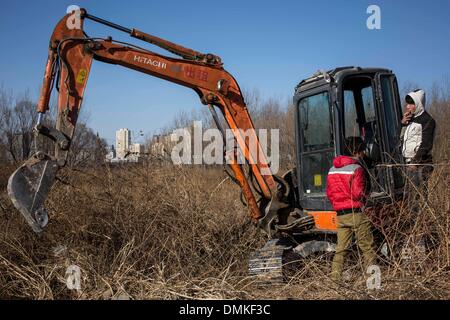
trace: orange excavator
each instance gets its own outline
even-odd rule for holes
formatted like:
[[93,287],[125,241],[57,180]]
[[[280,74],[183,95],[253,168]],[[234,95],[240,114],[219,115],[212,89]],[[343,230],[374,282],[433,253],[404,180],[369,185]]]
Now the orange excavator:
[[[296,110],[297,167],[280,177],[271,173],[269,165],[260,144],[238,83],[223,67],[221,59],[217,55],[200,53],[135,29],[130,29],[88,14],[84,8],[68,14],[60,20],[51,36],[44,79],[37,108],[39,117],[35,128],[36,132],[54,141],[56,151],[52,155],[38,151],[11,175],[8,184],[8,193],[13,203],[36,233],[42,232],[48,222],[48,214],[43,205],[59,171],[66,163],[93,60],[119,65],[193,89],[203,104],[208,106],[219,129],[223,130],[215,108],[220,110],[246,160],[245,166],[238,163],[236,151],[231,156],[229,166],[244,195],[251,220],[267,233],[271,240],[250,259],[250,270],[252,274],[268,273],[276,280],[282,279],[282,267],[289,253],[296,249],[296,254],[303,257],[314,252],[332,251],[336,224],[336,216],[324,194],[325,176],[331,165],[332,156],[344,153],[345,138],[350,134],[363,136],[367,146],[367,155],[371,162],[375,188],[371,198],[374,203],[391,201],[402,184],[392,166],[384,166],[400,159],[393,133],[398,125],[401,111],[395,75],[387,69],[348,67],[319,72],[299,83],[295,90],[294,99]],[[83,22],[88,19],[126,33],[135,38],[167,50],[180,58],[164,56],[138,46],[109,38],[95,38],[87,36],[83,29]],[[58,90],[58,112],[55,128],[45,126],[43,120],[48,108],[53,87]],[[256,142],[256,148],[249,145]]]

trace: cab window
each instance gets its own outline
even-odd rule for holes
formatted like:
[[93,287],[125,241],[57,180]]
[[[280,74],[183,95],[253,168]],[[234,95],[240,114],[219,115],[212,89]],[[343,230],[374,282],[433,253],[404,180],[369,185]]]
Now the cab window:
[[298,105],[300,129],[301,146],[300,163],[301,181],[303,193],[313,195],[319,195],[325,192],[327,174],[332,164],[333,155],[334,155],[331,117],[330,112],[330,104],[328,92],[321,92],[301,99]]
[[299,102],[300,119],[303,141],[303,151],[309,151],[320,150],[331,146],[331,127],[329,107],[329,99],[328,92],[325,92],[304,98]]

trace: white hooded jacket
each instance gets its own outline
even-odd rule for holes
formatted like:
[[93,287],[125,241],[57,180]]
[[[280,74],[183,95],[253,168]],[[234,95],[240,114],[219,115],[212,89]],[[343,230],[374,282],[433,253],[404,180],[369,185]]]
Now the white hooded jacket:
[[402,151],[407,163],[416,162],[414,163],[432,162],[431,152],[433,144],[435,127],[435,121],[425,110],[425,103],[426,99],[424,90],[416,90],[407,94],[414,100],[416,107],[413,117],[407,125],[402,129]]

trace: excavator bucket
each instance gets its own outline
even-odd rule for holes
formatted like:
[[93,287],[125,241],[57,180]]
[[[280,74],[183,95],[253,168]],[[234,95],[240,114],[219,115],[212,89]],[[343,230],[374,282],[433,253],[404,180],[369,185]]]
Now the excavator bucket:
[[7,187],[9,195],[14,205],[24,217],[26,221],[32,228],[34,232],[39,233],[44,229],[48,222],[48,216],[44,207],[44,203],[53,184],[59,167],[56,160],[41,152],[38,152],[29,159],[10,176]]

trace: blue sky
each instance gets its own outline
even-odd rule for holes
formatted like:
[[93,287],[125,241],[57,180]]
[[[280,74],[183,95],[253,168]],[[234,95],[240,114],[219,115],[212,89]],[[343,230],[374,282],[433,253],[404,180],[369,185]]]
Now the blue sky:
[[[428,89],[434,81],[450,74],[450,0],[416,1],[274,1],[253,0],[203,1],[137,1],[73,0],[9,1],[1,0],[0,37],[2,41],[0,56],[0,84],[18,94],[28,89],[33,97],[37,98],[46,62],[48,41],[55,24],[65,13],[67,7],[72,4],[86,8],[89,13],[131,28],[135,28],[203,52],[211,52],[221,57],[227,70],[233,74],[243,89],[251,90],[256,89],[265,97],[289,99],[297,82],[318,70],[350,65],[386,67],[395,71],[400,83],[413,82]],[[166,125],[180,111],[203,107],[194,92],[183,87],[120,67],[94,62],[88,85],[84,107],[89,119],[89,125],[112,144],[116,128],[127,127],[132,130],[150,133]],[[90,36],[111,36],[115,39],[136,42],[124,34],[87,21],[85,29]],[[366,28],[367,6],[375,4],[381,8],[381,30],[370,30]],[[153,49],[144,43],[140,45]]]

